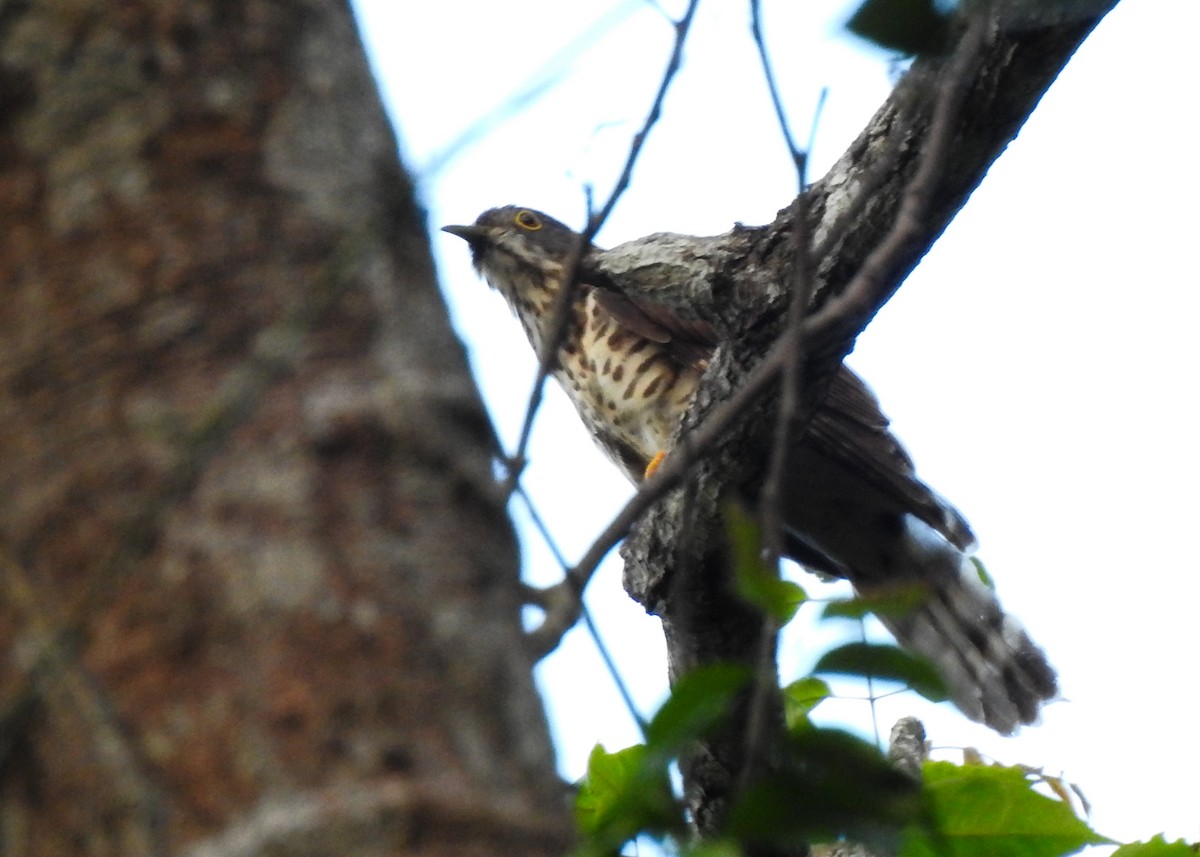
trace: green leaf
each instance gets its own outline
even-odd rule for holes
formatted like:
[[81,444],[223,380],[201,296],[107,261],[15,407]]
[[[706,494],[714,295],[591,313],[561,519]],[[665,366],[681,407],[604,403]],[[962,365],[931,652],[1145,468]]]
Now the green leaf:
[[711,664],[696,669],[682,677],[674,686],[669,697],[649,723],[646,730],[647,743],[658,752],[671,754],[706,734],[726,714],[733,696],[749,684],[753,674],[749,667],[730,664]]
[[1200,848],[1181,839],[1171,842],[1167,842],[1161,833],[1145,842],[1138,842],[1122,845],[1114,851],[1111,857],[1195,857]]
[[707,734],[729,709],[732,698],[752,681],[753,670],[741,665],[713,664],[695,669],[677,681],[670,696],[646,727],[647,742],[612,753],[597,745],[590,755],[586,777],[581,781],[576,800],[576,816],[580,828],[587,838],[576,857],[612,854],[638,835],[659,836],[686,831],[685,818],[670,786],[669,765],[682,748]]
[[744,851],[736,842],[726,839],[716,839],[696,842],[685,846],[680,853],[684,857],[743,857]]
[[832,650],[821,657],[813,669],[814,673],[830,673],[860,676],[903,683],[926,698],[938,702],[948,699],[945,683],[930,663],[924,659],[910,654],[894,646],[862,643],[850,643]]
[[938,12],[936,0],[866,0],[845,25],[851,32],[882,47],[900,52],[906,55],[944,54],[949,40],[949,16]]
[[600,820],[610,814],[613,807],[622,801],[630,783],[635,780],[644,760],[646,748],[641,743],[612,753],[607,752],[602,745],[596,744],[589,757],[586,775],[580,783],[575,803],[577,821],[584,833],[594,834],[600,826]]
[[786,724],[789,731],[794,731],[811,726],[809,714],[820,702],[829,697],[830,689],[827,683],[815,677],[806,677],[791,683],[783,688],[783,696]]
[[589,840],[580,854],[609,854],[642,832],[659,833],[684,830],[684,821],[671,790],[666,759],[649,752],[646,746],[639,744],[611,753],[598,744],[589,756],[587,775],[580,783],[575,802],[577,824]]
[[879,851],[894,850],[907,824],[920,812],[920,787],[916,781],[898,772],[873,745],[840,730],[814,728],[793,734],[784,743],[774,766],[731,807],[727,832],[740,841],[772,844],[786,849],[814,841],[831,841],[844,837],[876,847]]
[[860,619],[869,614],[888,616],[905,615],[924,603],[929,588],[921,584],[910,584],[890,588],[885,591],[877,591],[868,596],[862,596],[848,599],[831,601],[824,606],[821,619],[842,618]]
[[1112,844],[1075,815],[1067,804],[1037,793],[1021,768],[971,765],[961,767],[948,762],[927,762],[923,769],[928,826],[912,824],[906,833],[899,857],[1059,857],[1071,854],[1088,844]]
[[793,618],[798,608],[807,598],[804,589],[794,582],[781,579],[777,570],[763,561],[760,530],[751,517],[734,504],[726,508],[726,525],[731,550],[736,591],[739,596],[781,624],[785,624]]

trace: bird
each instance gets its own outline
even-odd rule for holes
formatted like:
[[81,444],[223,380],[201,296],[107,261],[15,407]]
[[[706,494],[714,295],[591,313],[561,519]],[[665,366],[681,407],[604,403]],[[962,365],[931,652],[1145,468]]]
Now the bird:
[[[1037,721],[1042,705],[1058,695],[1057,673],[1018,621],[1004,611],[973,557],[975,538],[964,516],[917,477],[912,460],[892,432],[875,396],[854,372],[842,363],[830,380],[827,394],[800,435],[788,442],[778,510],[789,556],[811,571],[847,578],[862,597],[905,591],[919,593],[903,610],[878,611],[879,618],[902,646],[929,660],[939,671],[955,704],[965,715],[1006,735]],[[574,260],[577,277],[567,314],[565,333],[548,365],[596,442],[635,485],[643,481],[669,447],[720,341],[713,327],[655,301],[610,272],[621,266],[605,265],[620,248],[601,250],[563,223],[535,209],[508,205],[486,210],[471,224],[446,225],[443,230],[467,241],[475,269],[510,305],[540,359],[550,344],[553,308]],[[634,252],[670,253],[673,243],[665,232],[640,241]]]

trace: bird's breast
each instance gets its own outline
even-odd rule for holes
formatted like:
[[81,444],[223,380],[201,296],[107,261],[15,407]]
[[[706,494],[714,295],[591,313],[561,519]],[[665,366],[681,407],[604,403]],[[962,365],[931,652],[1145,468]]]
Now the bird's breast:
[[[701,376],[699,371],[680,362],[663,343],[654,342],[624,328],[595,300],[593,287],[580,285],[572,306],[565,335],[552,366],[552,374],[563,387],[599,446],[635,481],[639,481],[646,464],[659,452],[667,449],[673,433],[690,404]],[[486,278],[505,297],[519,319],[539,359],[548,341],[562,269],[534,271],[503,254],[494,254],[483,268]]]
[[596,302],[590,291],[577,302],[569,332],[560,352],[556,376],[605,451],[629,471],[629,451],[641,459],[641,468],[656,454],[667,448],[673,433],[687,409],[699,380],[699,373],[681,364],[662,343],[652,341],[624,329]]

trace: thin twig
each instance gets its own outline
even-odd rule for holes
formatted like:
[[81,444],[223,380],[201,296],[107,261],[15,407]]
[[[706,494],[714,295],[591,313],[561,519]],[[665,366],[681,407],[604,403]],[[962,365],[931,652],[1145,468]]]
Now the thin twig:
[[[576,596],[583,622],[621,698],[640,733],[645,738],[647,723],[638,710],[625,682],[621,676],[611,652],[603,640],[580,591]],[[524,488],[518,487],[517,492],[524,504],[535,527],[565,575],[569,566],[547,527]]]
[[[687,568],[693,565],[689,553],[694,548],[696,532],[696,507],[698,485],[696,479],[687,479],[679,490],[681,495],[679,516],[680,526],[673,547],[676,568]],[[690,620],[689,611],[694,615],[695,607],[694,600],[686,596],[689,575],[677,573],[670,576],[667,603],[674,605],[676,622],[686,624]],[[695,462],[699,456],[691,447],[690,432],[684,432],[673,455],[679,454]],[[672,663],[668,662],[668,679],[675,679],[671,672]]]
[[[878,698],[874,686],[874,678],[869,669],[865,675],[873,732],[876,744],[882,750],[882,741],[879,726],[877,706]],[[865,619],[860,617],[858,621],[861,642],[865,645],[867,641]]]
[[606,204],[594,218],[589,220],[588,229],[585,233],[589,239],[595,235],[615,207],[617,201],[627,188],[631,179],[633,168],[650,131],[660,118],[666,94],[681,66],[683,48],[700,0],[691,0],[681,20],[674,23],[676,34],[672,53],[655,98],[642,128],[634,137],[624,167]]
[[[911,238],[914,221],[919,226],[939,177],[939,168],[949,142],[952,119],[968,88],[968,71],[984,45],[988,26],[985,15],[972,20],[953,58],[942,74],[943,88],[936,105],[927,146],[893,226],[843,292],[801,323],[798,333],[814,349],[817,335],[828,342],[861,324],[868,313],[863,308],[879,306],[893,290],[879,273],[886,272]],[[718,442],[730,426],[778,380],[777,375],[786,360],[786,342],[777,341],[731,396],[714,408],[704,421],[690,432],[687,452],[666,457],[657,472],[640,486],[639,490],[604,529],[559,586],[567,586],[582,593],[599,563],[649,507],[678,485],[696,461]],[[531,645],[539,655],[554,649],[563,633],[577,620],[579,614],[551,617],[530,635]]]
[[634,167],[650,132],[659,120],[666,94],[681,66],[683,48],[700,0],[691,0],[682,18],[674,24],[676,34],[673,49],[657,93],[643,126],[634,136],[622,171],[604,206],[597,213],[592,210],[589,190],[588,217],[577,247],[564,267],[563,282],[556,297],[543,353],[539,355],[539,367],[527,407],[517,448],[507,461],[508,475],[505,493],[510,494],[524,464],[533,422],[542,400],[545,382],[557,358],[557,351],[566,334],[572,301],[578,287],[579,265],[594,238],[614,209],[617,202],[628,187]]
[[[752,37],[758,53],[763,74],[771,99],[779,127],[790,155],[799,170],[798,158],[803,157],[805,153],[800,150],[794,140],[783,107],[779,91],[765,44],[762,29],[760,0],[750,0],[751,26]],[[803,187],[803,178],[801,178],[801,187]]]
[[534,421],[544,395],[545,382],[557,359],[557,351],[567,332],[572,304],[579,285],[579,272],[580,262],[591,240],[586,233],[580,235],[563,269],[563,282],[556,295],[550,314],[550,323],[542,352],[537,355],[539,360],[538,369],[526,408],[516,449],[505,461],[507,474],[504,489],[505,497],[511,496],[527,461],[526,456]]
[[760,501],[760,516],[771,561],[776,564],[782,552],[782,535],[779,512],[779,500],[788,443],[799,408],[804,351],[800,328],[811,301],[812,286],[806,174],[807,153],[797,147],[788,124],[763,36],[760,0],[750,0],[751,31],[781,133],[788,148],[797,176],[797,196],[793,204],[793,249],[791,294],[786,325],[780,339],[783,355],[783,386],[768,470]]
[[828,95],[828,87],[822,87],[819,93],[816,104],[813,111],[812,119],[809,130],[809,134],[804,151],[806,156],[811,153],[815,145],[815,137],[821,120]]
[[894,291],[895,286],[887,282],[896,258],[903,254],[908,245],[925,231],[925,219],[940,181],[953,134],[953,122],[974,79],[969,73],[986,43],[991,23],[987,14],[975,14],[971,19],[949,64],[943,68],[939,78],[941,85],[919,166],[904,194],[895,222],[886,236],[869,255],[846,289],[807,319],[804,327],[813,347],[838,340],[861,328],[865,322]]
[[[775,380],[782,359],[777,343],[756,367],[749,372],[743,385],[728,399],[716,406],[706,418],[688,434],[688,444],[677,447],[674,454],[666,457],[656,472],[640,486],[637,492],[618,513],[562,581],[550,588],[568,587],[578,592],[583,591],[599,563],[622,538],[647,509],[680,483],[698,459],[710,450],[733,422],[745,415],[746,409],[762,395]],[[545,623],[530,634],[531,645],[536,653],[545,654],[554,648],[563,634],[578,618],[577,614],[552,617],[547,615]]]
[[489,134],[497,127],[511,120],[568,77],[567,69],[610,32],[622,23],[643,5],[635,0],[630,0],[624,4],[613,7],[560,49],[517,87],[516,91],[501,103],[474,121],[450,142],[437,151],[416,172],[423,183],[431,180],[464,151]]
[[[780,501],[789,449],[798,430],[806,346],[800,332],[811,301],[812,283],[806,166],[807,152],[799,150],[791,133],[763,36],[759,0],[750,0],[751,30],[781,133],[796,171],[797,195],[793,204],[793,248],[791,293],[786,324],[779,341],[782,356],[780,401],[767,471],[759,506],[759,520],[763,530],[768,561],[778,576],[784,541]],[[745,762],[738,776],[740,790],[747,788],[760,771],[767,733],[768,698],[777,690],[776,645],[779,623],[765,614],[760,629],[759,649],[756,654],[755,677],[745,721]]]

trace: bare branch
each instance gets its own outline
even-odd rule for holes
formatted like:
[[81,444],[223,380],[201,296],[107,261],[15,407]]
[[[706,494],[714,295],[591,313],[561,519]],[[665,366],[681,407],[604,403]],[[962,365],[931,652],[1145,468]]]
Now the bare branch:
[[613,7],[560,49],[516,89],[506,100],[475,120],[452,140],[435,153],[417,172],[423,182],[433,178],[463,152],[523,111],[566,78],[566,69],[627,18],[642,5],[636,0],[630,0],[624,4]]
[[[568,611],[577,610],[632,720],[644,737],[646,729],[646,721],[640,713],[608,647],[603,640],[580,591],[568,591]],[[518,485],[517,492],[523,501],[534,525],[566,576],[569,566],[545,523],[527,493]],[[548,614],[556,609],[554,601],[549,598],[549,592],[529,589],[527,601],[538,605]]]
[[752,38],[755,44],[778,124],[786,145],[800,177],[799,191],[803,191],[804,181],[804,169],[801,162],[806,156],[807,152],[801,150],[794,141],[782,104],[782,101],[765,44],[762,28],[760,0],[750,0],[751,28]]

